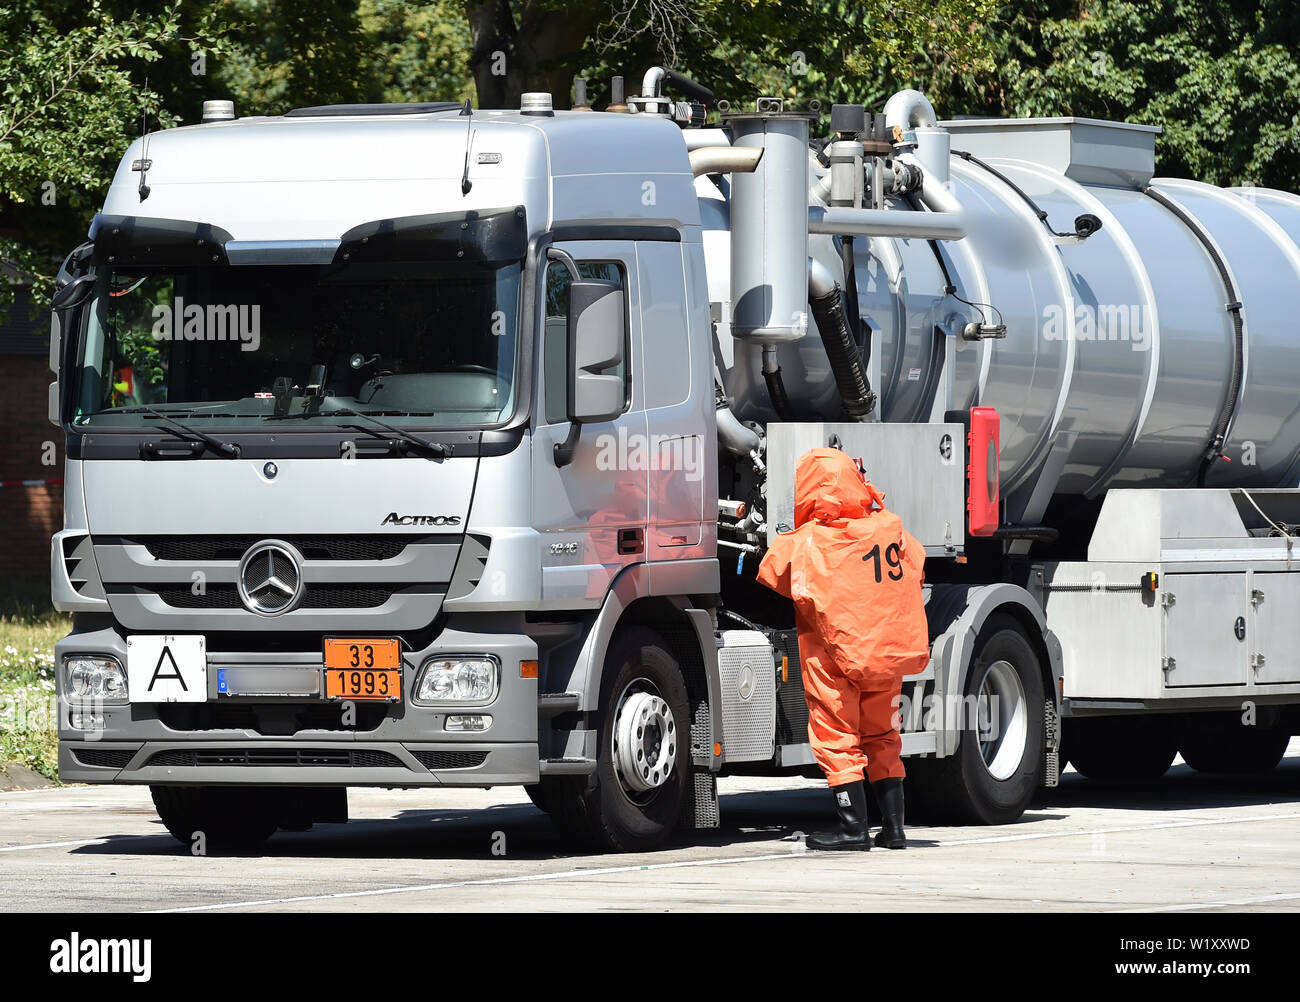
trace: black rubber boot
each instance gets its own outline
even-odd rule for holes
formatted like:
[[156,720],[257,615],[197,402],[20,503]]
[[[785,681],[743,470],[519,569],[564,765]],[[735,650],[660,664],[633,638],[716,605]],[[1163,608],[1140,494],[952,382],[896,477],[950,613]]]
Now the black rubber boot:
[[889,778],[871,783],[871,791],[882,812],[882,827],[875,837],[875,846],[893,849],[904,849],[906,845],[904,826],[904,780],[900,778]]
[[840,831],[813,833],[806,838],[806,847],[815,850],[844,850],[869,851],[871,847],[867,818],[867,797],[865,781],[860,781],[832,788],[840,823]]

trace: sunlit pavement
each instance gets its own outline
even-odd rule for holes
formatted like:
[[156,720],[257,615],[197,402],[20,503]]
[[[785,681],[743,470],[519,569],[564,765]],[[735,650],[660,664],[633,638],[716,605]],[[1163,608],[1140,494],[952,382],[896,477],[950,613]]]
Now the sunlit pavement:
[[1296,739],[1276,772],[1246,779],[1195,773],[1179,761],[1161,782],[1135,787],[1092,783],[1068,771],[1059,790],[1045,791],[1018,823],[1000,827],[949,828],[910,823],[908,851],[837,854],[806,853],[798,835],[831,824],[831,802],[823,784],[801,779],[732,778],[721,781],[722,829],[681,838],[657,852],[627,856],[575,853],[518,788],[456,791],[351,790],[349,825],[321,825],[306,833],[279,833],[256,855],[195,857],[161,827],[145,787],[81,787],[0,794],[0,907],[6,911],[305,910],[457,911],[924,910],[1252,911],[1300,909],[1300,741]]

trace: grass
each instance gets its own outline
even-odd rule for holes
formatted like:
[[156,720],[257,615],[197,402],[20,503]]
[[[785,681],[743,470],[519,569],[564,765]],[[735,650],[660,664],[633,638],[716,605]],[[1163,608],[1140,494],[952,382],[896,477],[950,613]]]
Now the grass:
[[57,781],[57,715],[54,703],[54,643],[70,631],[71,619],[51,607],[47,595],[33,588],[10,588],[0,592],[0,763],[17,762]]

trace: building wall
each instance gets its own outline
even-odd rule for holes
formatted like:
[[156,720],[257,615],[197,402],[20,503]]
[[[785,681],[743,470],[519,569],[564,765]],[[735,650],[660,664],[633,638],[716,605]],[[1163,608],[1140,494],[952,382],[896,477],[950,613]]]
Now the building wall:
[[[62,432],[47,420],[48,387],[53,378],[48,367],[48,312],[32,316],[25,294],[12,306],[6,323],[0,326],[0,550],[0,585],[48,584],[50,537],[62,527],[63,509],[62,464],[64,453]],[[24,487],[21,481],[59,481]]]

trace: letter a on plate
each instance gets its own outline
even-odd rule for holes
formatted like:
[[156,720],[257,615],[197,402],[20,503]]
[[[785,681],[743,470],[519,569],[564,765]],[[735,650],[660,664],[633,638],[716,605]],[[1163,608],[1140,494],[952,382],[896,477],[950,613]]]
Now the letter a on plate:
[[207,675],[205,639],[202,635],[135,635],[127,637],[127,666],[129,699],[134,703],[161,702],[202,702],[207,700]]

